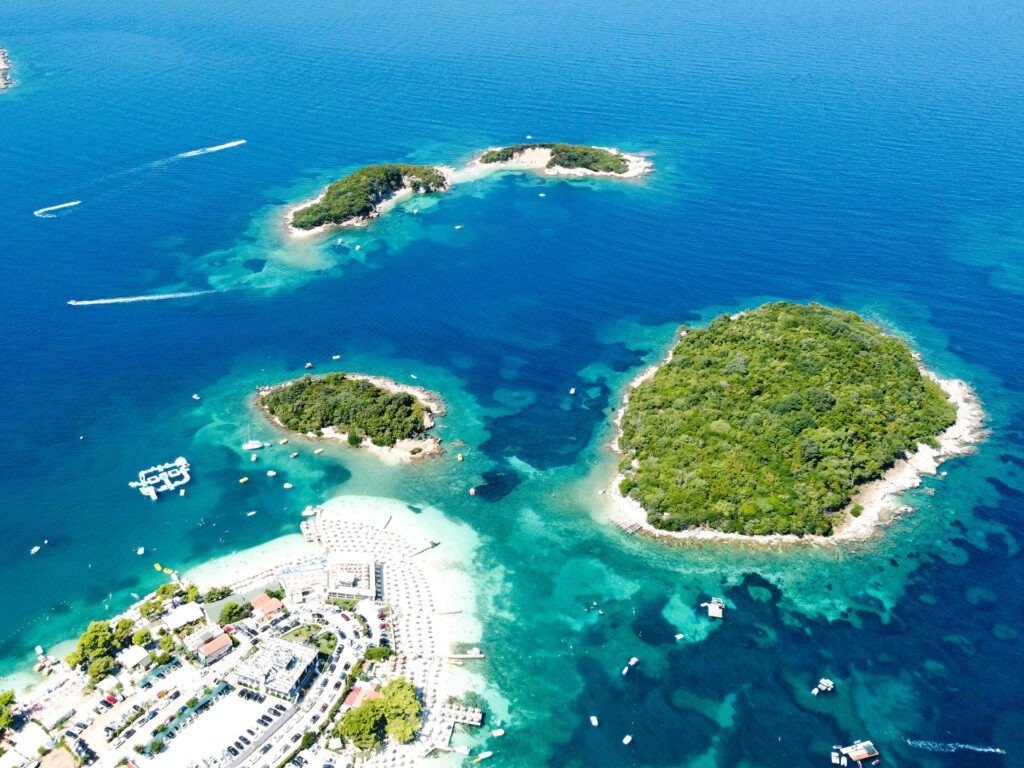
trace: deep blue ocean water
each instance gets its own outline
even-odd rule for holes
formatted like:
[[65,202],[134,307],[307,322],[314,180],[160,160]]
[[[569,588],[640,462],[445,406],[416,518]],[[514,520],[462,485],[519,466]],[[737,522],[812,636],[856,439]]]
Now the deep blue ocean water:
[[[11,51],[17,88],[0,96],[0,192],[5,296],[0,308],[0,564],[6,591],[0,670],[13,673],[32,661],[32,647],[69,637],[158,583],[151,559],[183,567],[296,530],[302,506],[337,493],[366,493],[433,505],[472,525],[484,541],[470,567],[479,579],[488,656],[485,693],[510,726],[494,761],[503,765],[824,766],[831,744],[871,736],[897,766],[1014,766],[1023,765],[1024,463],[1024,12],[1018,2],[733,2],[332,4],[287,7],[272,2],[39,4],[7,0],[0,21],[0,45]],[[663,354],[675,327],[776,298],[823,301],[862,312],[910,340],[938,372],[968,379],[984,399],[992,434],[976,455],[951,462],[934,495],[907,494],[917,512],[893,525],[882,541],[845,551],[749,551],[717,546],[674,550],[627,538],[601,520],[597,493],[614,471],[608,419],[634,372]],[[294,376],[309,359],[321,370],[337,365],[416,381],[441,392],[453,406],[441,433],[470,444],[470,460],[392,469],[345,451],[287,466],[292,493],[261,479],[238,486],[250,463],[236,448],[256,421],[245,403],[254,386]],[[460,187],[417,215],[402,209],[363,232],[288,246],[276,227],[280,208],[363,163],[397,160],[458,164],[483,146],[520,141],[527,135],[649,152],[657,171],[642,183],[566,182],[511,175]],[[139,468],[182,454],[196,467],[189,496],[152,505],[126,487]],[[224,291],[187,300],[75,307],[66,301],[217,288]],[[718,593],[731,603],[728,621],[710,628],[696,604]],[[841,683],[837,697],[818,702],[806,690],[823,674]],[[245,146],[183,159],[177,154],[238,139]],[[82,205],[41,219],[32,210],[74,200]],[[618,674],[630,655],[644,659],[633,676]],[[1005,754],[948,749],[955,744],[1000,748]]]

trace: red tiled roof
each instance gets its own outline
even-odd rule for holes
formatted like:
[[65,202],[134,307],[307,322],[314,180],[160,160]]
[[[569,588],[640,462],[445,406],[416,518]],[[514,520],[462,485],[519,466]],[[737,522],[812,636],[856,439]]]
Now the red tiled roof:
[[202,656],[208,657],[216,653],[226,647],[231,645],[231,640],[230,636],[223,634],[205,643],[198,649],[198,653]]

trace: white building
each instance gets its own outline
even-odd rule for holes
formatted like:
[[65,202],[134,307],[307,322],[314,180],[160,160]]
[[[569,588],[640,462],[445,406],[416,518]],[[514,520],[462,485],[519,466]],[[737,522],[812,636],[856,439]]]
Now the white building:
[[148,663],[150,659],[149,653],[141,646],[131,645],[126,648],[117,654],[117,661],[125,670],[132,670],[139,666]]
[[294,605],[312,602],[324,602],[329,598],[377,599],[382,597],[378,576],[383,566],[364,554],[340,552],[333,552],[309,560],[282,568],[276,573],[285,590],[287,603]]
[[168,630],[173,631],[177,631],[188,625],[201,620],[205,620],[205,614],[201,606],[196,603],[186,603],[173,609],[164,619],[164,623]]
[[292,700],[298,693],[305,677],[316,661],[317,651],[311,647],[278,638],[269,638],[263,642],[257,651],[242,661],[235,667],[234,672],[240,685],[265,693]]

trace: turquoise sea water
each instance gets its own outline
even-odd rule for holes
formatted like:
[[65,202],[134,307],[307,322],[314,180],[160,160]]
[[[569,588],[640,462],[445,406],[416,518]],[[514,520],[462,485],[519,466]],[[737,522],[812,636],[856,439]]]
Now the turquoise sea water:
[[[435,507],[475,528],[481,543],[468,567],[480,584],[487,696],[509,729],[493,761],[509,766],[824,766],[831,744],[870,736],[897,766],[1012,766],[1024,764],[1022,500],[1024,496],[1024,270],[1024,17],[1017,2],[781,3],[466,3],[288,6],[267,2],[139,4],[5,3],[0,41],[11,52],[18,87],[0,97],[0,218],[5,252],[1,320],[0,565],[7,588],[0,668],[11,673],[31,662],[35,643],[49,645],[158,584],[151,560],[183,567],[296,530],[302,506],[335,494],[364,494]],[[908,338],[939,373],[967,378],[983,397],[993,434],[980,450],[906,498],[919,511],[895,524],[881,542],[843,551],[668,548],[625,537],[604,522],[599,493],[614,470],[608,422],[626,380],[663,354],[675,328],[774,298],[824,301],[862,312]],[[388,375],[439,390],[451,405],[441,435],[468,444],[469,457],[394,469],[346,450],[272,461],[281,474],[274,484],[237,449],[247,431],[270,438],[246,403],[255,386],[297,375],[305,361]],[[281,207],[362,163],[395,160],[458,163],[483,146],[523,140],[525,135],[650,152],[657,172],[642,183],[566,182],[511,175],[463,186],[413,216],[409,206],[362,232],[311,244],[285,245],[275,218]],[[126,487],[139,468],[182,454],[196,469],[188,496],[152,504]],[[72,307],[66,301],[212,289],[224,290],[186,300]],[[731,604],[727,622],[710,626],[697,604],[716,593]],[[837,696],[817,701],[806,692],[823,674],[840,683]],[[238,139],[246,145],[197,157],[178,154]],[[75,199],[82,205],[39,219],[31,211]],[[619,672],[630,655],[643,660],[628,677]]]

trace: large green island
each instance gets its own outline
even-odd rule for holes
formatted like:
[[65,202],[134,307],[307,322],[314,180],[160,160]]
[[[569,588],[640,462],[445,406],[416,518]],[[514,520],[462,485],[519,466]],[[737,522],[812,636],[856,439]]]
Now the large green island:
[[[663,532],[711,531],[746,536],[777,534],[831,536],[837,524],[863,511],[851,500],[865,484],[883,477],[899,460],[916,451],[944,457],[963,447],[959,444],[939,454],[936,439],[958,421],[958,405],[978,406],[964,382],[938,382],[924,373],[908,345],[855,314],[815,304],[771,303],[738,315],[718,317],[705,328],[684,332],[667,361],[630,392],[621,415],[617,449],[622,453],[617,490],[629,505],[639,504],[646,519],[635,526]],[[964,442],[978,430],[963,429]],[[959,400],[954,406],[944,388]],[[981,417],[967,406],[977,424]]]
[[364,167],[332,183],[322,195],[312,201],[301,204],[289,212],[289,226],[296,230],[312,230],[331,225],[357,225],[365,222],[379,214],[381,205],[391,200],[404,191],[408,194],[442,191],[448,187],[448,181],[442,172],[432,166],[400,164],[381,164]]
[[445,409],[440,397],[422,388],[402,385],[389,379],[358,374],[331,373],[321,377],[306,376],[284,384],[260,389],[257,396],[258,406],[270,419],[283,428],[315,438],[335,440],[354,447],[361,446],[382,456],[405,460],[441,453],[440,440],[428,433],[434,425],[433,416],[445,414]]

